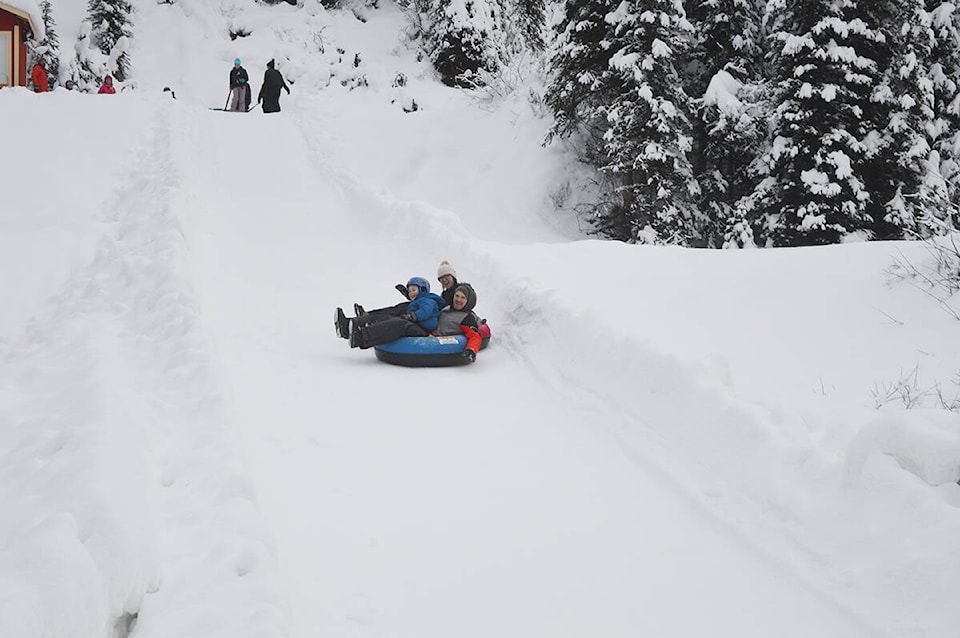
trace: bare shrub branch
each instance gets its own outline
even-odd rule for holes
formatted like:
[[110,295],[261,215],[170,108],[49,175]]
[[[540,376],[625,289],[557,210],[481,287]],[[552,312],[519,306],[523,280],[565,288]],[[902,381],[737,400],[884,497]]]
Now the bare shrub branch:
[[871,392],[874,399],[875,408],[880,409],[891,404],[899,405],[905,409],[932,408],[941,409],[960,413],[960,373],[951,381],[956,388],[952,393],[944,390],[942,384],[936,383],[926,387],[922,386],[919,376],[919,366],[916,366],[898,380],[893,382],[875,384]]

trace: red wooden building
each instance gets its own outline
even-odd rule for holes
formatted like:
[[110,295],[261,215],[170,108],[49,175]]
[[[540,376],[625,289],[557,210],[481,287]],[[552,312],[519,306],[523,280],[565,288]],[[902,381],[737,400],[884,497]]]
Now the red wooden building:
[[0,0],[0,88],[7,86],[26,86],[28,80],[26,40],[28,36],[37,33],[40,26],[35,24],[30,12],[25,7],[25,3],[18,0]]

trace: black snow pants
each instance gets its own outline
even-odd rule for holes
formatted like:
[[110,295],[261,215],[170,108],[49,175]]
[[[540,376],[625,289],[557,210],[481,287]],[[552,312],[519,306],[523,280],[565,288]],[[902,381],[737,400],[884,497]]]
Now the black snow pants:
[[402,302],[402,303],[392,306],[371,310],[367,311],[367,316],[398,317],[402,314],[406,313],[410,302]]
[[427,336],[428,332],[416,323],[397,317],[381,314],[368,314],[355,320],[359,330],[359,348],[364,349],[390,342],[405,336]]

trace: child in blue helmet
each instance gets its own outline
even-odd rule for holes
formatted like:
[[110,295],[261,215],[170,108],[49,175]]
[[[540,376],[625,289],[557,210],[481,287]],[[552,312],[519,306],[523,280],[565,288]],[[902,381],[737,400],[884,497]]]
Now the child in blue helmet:
[[242,67],[240,58],[234,59],[234,65],[229,74],[230,98],[228,101],[228,110],[235,111],[248,111],[250,102],[249,77],[247,71]]
[[[395,287],[402,292],[407,301],[392,306],[384,307],[367,311],[360,304],[356,303],[353,305],[355,317],[361,317],[371,315],[377,315],[399,317],[407,312],[411,300],[419,293],[420,287],[416,286],[414,289],[414,297],[410,296],[409,284],[399,284]],[[349,339],[349,328],[348,324],[349,320],[341,308],[337,308],[335,324],[337,328],[337,334],[345,339]],[[411,278],[411,281],[417,278]]]
[[422,277],[414,277],[407,281],[409,302],[405,313],[400,314],[401,318],[417,323],[428,332],[436,328],[440,310],[445,304],[442,297],[431,292],[429,281]]
[[397,317],[383,311],[370,313],[347,320],[341,308],[337,308],[336,322],[337,334],[343,338],[349,339],[351,347],[364,349],[392,341],[405,336],[425,336],[437,328],[440,309],[445,305],[443,299],[430,291],[430,284],[424,277],[413,277],[407,283],[409,301]]

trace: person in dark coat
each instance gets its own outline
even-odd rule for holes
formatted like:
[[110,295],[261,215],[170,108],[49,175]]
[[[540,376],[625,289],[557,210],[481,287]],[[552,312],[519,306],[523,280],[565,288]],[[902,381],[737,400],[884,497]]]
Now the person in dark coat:
[[231,92],[230,100],[228,102],[228,110],[235,111],[248,111],[251,99],[249,87],[249,77],[247,72],[241,65],[241,60],[237,57],[234,61],[234,65],[229,74],[229,84]]
[[280,107],[279,102],[281,89],[286,90],[289,96],[290,90],[279,71],[275,69],[275,62],[272,58],[267,64],[267,68],[265,72],[263,82],[258,97],[258,104],[262,102],[262,109],[264,113],[280,112]]

